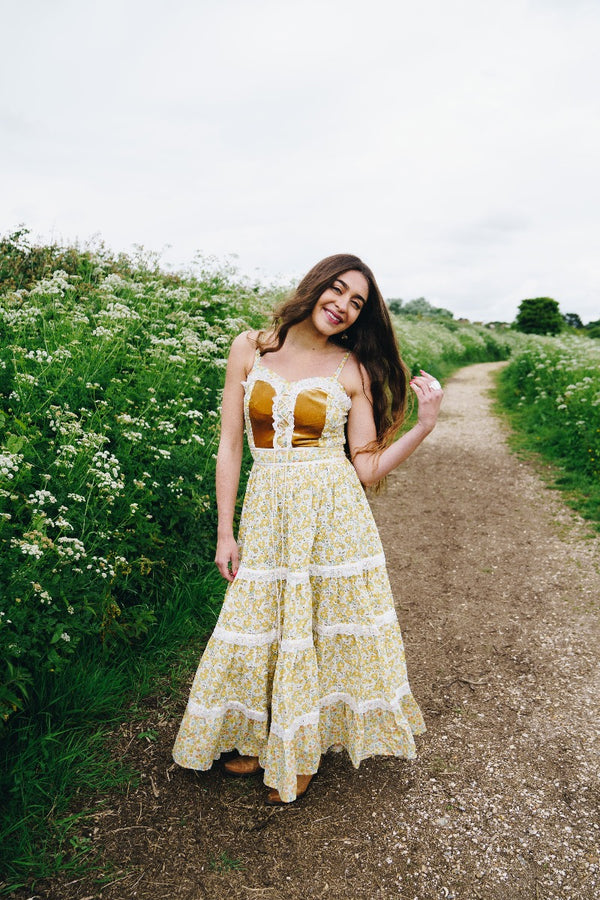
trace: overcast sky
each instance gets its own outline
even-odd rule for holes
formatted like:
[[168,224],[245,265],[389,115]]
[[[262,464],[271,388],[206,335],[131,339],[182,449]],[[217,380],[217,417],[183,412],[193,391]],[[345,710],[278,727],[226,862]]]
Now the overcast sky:
[[114,250],[131,250],[136,243],[164,253],[165,262],[177,266],[189,263],[197,251],[224,259],[234,254],[242,272],[269,279],[298,277],[323,256],[342,251],[357,253],[372,267],[386,298],[421,297],[474,320],[512,320],[521,298],[554,296],[563,312],[578,312],[584,322],[600,317],[600,0],[206,0],[0,0],[2,43],[0,59],[0,228],[3,234],[24,222],[40,238],[85,241],[98,233]]

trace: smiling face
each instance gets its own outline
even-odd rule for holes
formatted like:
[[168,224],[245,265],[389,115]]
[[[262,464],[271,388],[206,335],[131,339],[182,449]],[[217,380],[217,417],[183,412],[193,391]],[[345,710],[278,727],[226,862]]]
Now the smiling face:
[[367,278],[360,272],[353,269],[340,274],[334,281],[332,285],[323,292],[317,301],[313,309],[311,318],[314,325],[321,333],[330,336],[344,332],[355,322],[367,300],[369,289]]

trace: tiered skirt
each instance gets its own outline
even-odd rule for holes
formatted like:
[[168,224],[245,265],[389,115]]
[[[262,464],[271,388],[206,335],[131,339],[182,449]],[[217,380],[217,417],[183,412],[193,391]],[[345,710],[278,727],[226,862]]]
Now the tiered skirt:
[[416,756],[413,735],[425,731],[422,716],[409,688],[402,637],[396,615],[379,535],[358,476],[341,449],[303,448],[295,450],[257,450],[248,482],[240,526],[241,564],[235,579],[228,588],[219,620],[201,659],[173,751],[174,761],[187,768],[207,770],[222,752],[237,749],[241,755],[259,756],[266,785],[277,789],[285,803],[296,798],[296,775],[316,773],[321,755],[332,747],[345,747],[354,766],[374,755]]

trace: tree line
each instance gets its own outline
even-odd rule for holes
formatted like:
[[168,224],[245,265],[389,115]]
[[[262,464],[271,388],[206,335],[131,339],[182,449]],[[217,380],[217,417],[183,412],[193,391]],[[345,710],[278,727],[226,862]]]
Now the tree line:
[[592,321],[584,326],[580,317],[577,313],[571,313],[561,314],[557,300],[546,297],[524,299],[520,304],[514,325],[516,329],[525,333],[546,334],[555,335],[566,329],[571,330],[583,331],[587,336],[594,338],[600,338],[600,319]]
[[[593,338],[600,338],[600,318],[584,325],[578,313],[561,313],[558,302],[550,297],[538,297],[521,300],[515,321],[509,326],[524,333],[546,334],[555,335],[565,330],[575,330]],[[405,302],[397,297],[386,301],[390,312],[395,315],[404,315],[431,318],[447,322],[455,317],[450,310],[432,305],[425,298],[421,297]],[[491,323],[495,325],[509,323]]]

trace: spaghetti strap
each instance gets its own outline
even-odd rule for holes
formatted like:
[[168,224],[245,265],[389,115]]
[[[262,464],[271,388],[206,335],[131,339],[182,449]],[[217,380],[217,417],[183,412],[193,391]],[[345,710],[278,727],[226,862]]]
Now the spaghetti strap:
[[338,379],[345,364],[350,355],[350,351],[347,351],[341,361],[334,375],[334,379]]
[[254,368],[257,364],[260,365],[261,357],[259,349],[257,347],[255,354],[254,360],[246,376],[246,379],[240,382],[242,386],[246,387],[248,383],[247,380]]

